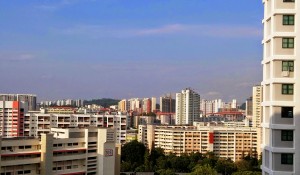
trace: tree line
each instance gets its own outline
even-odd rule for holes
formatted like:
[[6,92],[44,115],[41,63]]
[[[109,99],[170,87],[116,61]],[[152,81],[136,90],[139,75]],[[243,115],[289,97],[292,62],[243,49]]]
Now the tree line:
[[141,143],[137,141],[134,141],[127,143],[122,147],[121,154],[121,172],[154,172],[158,175],[174,175],[177,173],[188,173],[191,175],[215,175],[219,174],[226,175],[260,175],[261,173],[260,164],[261,166],[261,159],[247,155],[242,160],[234,162],[229,159],[219,158],[215,156],[213,152],[209,152],[205,154],[200,153],[182,154],[181,156],[177,156],[174,154],[165,155],[163,149],[159,148],[155,148],[150,151]]

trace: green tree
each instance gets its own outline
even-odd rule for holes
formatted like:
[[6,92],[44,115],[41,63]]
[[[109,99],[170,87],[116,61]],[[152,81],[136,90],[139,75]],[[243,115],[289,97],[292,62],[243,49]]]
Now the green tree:
[[176,174],[173,169],[160,169],[162,170],[158,170],[156,173],[156,174],[161,175],[176,175]]
[[229,159],[225,159],[220,158],[217,162],[215,168],[217,172],[222,174],[223,175],[230,175],[234,172],[236,171],[236,167],[233,161]]
[[196,165],[198,166],[194,167],[194,169],[192,173],[189,174],[191,175],[217,175],[217,171],[213,169],[210,165]]
[[[151,165],[151,170],[154,171],[156,170],[158,166],[157,164],[157,160],[161,157],[165,157],[164,152],[165,151],[161,148],[154,148],[150,151],[150,155],[148,156],[148,160],[150,167]],[[145,166],[146,164],[148,162],[145,162]]]
[[203,155],[201,153],[197,152],[195,153],[193,152],[189,155],[190,163],[188,166],[189,172],[192,172],[193,168],[199,163],[201,162],[202,159],[203,161]]
[[241,172],[236,172],[231,175],[260,175],[263,173],[261,172],[248,171],[245,171]]
[[172,169],[174,169],[175,172],[188,172],[189,170],[188,171],[188,166],[190,163],[188,156],[189,155],[184,154],[181,156],[171,156],[169,160],[171,165]]
[[132,163],[126,162],[122,162],[121,165],[121,172],[125,172],[132,171],[131,164]]
[[141,143],[135,140],[128,143],[127,143],[122,147],[121,152],[121,159],[122,163],[125,162],[130,163],[131,167],[130,170],[133,171],[138,167],[144,164],[144,156],[146,151],[146,147]]
[[217,163],[218,159],[213,152],[208,152],[204,155],[205,157],[200,163],[201,165],[205,165],[207,164],[211,166],[209,167],[215,167],[216,163]]
[[236,168],[237,166],[237,171],[242,171],[240,172],[245,171],[252,171],[252,167],[250,162],[246,160],[242,159],[244,160],[240,160],[236,162],[235,161]]

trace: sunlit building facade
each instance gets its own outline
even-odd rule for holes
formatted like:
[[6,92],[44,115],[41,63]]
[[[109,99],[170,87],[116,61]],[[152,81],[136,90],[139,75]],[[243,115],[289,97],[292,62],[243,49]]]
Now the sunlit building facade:
[[300,3],[296,0],[263,0],[264,10],[264,17],[263,21],[264,29],[264,35],[262,43],[264,51],[263,54],[263,79],[262,83],[263,89],[263,99],[262,106],[263,110],[262,127],[263,139],[262,147],[263,151],[262,172],[263,175],[300,175],[300,142],[299,138],[300,128],[300,71],[297,70],[300,66],[298,59],[300,50],[300,33],[299,26],[297,22],[299,18]]

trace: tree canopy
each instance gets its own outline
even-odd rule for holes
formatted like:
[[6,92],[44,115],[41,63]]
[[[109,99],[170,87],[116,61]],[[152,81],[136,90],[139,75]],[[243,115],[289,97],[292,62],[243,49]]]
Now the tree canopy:
[[171,153],[172,154],[165,155],[163,149],[159,148],[155,148],[150,151],[141,143],[137,141],[133,141],[123,145],[122,149],[121,160],[122,160],[121,167],[121,172],[154,172],[158,175],[172,175],[176,173],[190,173],[190,175],[200,175],[204,174],[209,175],[214,175],[218,174],[227,175],[256,175],[261,174],[260,166],[260,162],[257,158],[248,156],[244,157],[242,160],[235,162],[229,159],[220,158],[216,157],[214,153],[210,152],[203,154],[198,152],[189,154],[182,154],[181,156],[177,156]]

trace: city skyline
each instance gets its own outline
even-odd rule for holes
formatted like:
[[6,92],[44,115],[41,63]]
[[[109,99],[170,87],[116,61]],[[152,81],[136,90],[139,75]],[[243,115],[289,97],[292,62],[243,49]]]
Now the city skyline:
[[196,90],[203,98],[212,99],[221,98],[227,101],[235,98],[241,104],[252,94],[252,86],[261,83],[261,70],[262,50],[261,46],[263,9],[260,1],[247,0],[243,1],[229,0],[202,1],[196,0],[186,1],[180,0],[153,2],[134,0],[130,1],[62,0],[55,1],[0,1],[0,18],[2,22],[0,34],[0,71],[2,84],[0,88],[1,93],[32,93],[37,94],[39,100],[50,100],[66,98],[80,99],[89,99],[107,97],[119,99],[135,97],[157,97],[170,92],[175,93],[186,87],[190,87]]

